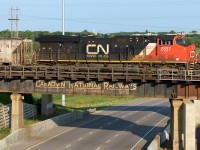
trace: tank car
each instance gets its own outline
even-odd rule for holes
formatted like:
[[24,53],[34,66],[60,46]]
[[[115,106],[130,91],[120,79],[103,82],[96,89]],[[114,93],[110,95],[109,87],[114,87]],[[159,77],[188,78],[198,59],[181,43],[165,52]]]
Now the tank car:
[[43,64],[59,64],[72,65],[95,66],[93,65],[102,66],[129,66],[139,68],[145,68],[151,70],[155,68],[176,68],[184,70],[190,68],[195,61],[195,44],[188,45],[185,41],[183,35],[142,35],[140,36],[127,36],[105,37],[99,37],[89,36],[85,37],[77,36],[43,36],[36,39],[40,44],[40,50],[38,58],[38,63]]

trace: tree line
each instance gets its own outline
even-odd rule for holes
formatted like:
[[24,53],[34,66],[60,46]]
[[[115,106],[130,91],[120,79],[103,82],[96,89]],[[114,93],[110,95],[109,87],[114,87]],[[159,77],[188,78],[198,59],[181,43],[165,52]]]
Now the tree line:
[[[39,50],[39,43],[35,42],[35,38],[36,38],[40,36],[49,35],[62,35],[62,32],[58,31],[57,32],[41,31],[32,31],[26,30],[28,31],[19,31],[19,37],[21,38],[25,38],[32,39],[33,41],[33,46],[34,50]],[[95,34],[86,30],[85,30],[81,32],[65,32],[65,35],[71,36],[72,35],[76,35],[85,36],[92,35],[100,37],[111,37],[119,35],[126,35],[141,34],[146,34],[148,33],[147,29],[145,32],[122,32],[106,34],[107,35],[98,33]],[[200,35],[198,34],[190,34],[185,36],[186,42],[188,44],[192,44],[192,43],[196,44],[196,45],[200,50]],[[8,30],[3,30],[5,31],[0,31],[0,38],[10,38],[11,34],[12,33]],[[163,34],[174,33],[172,34],[177,33],[174,31],[169,31],[171,32],[160,32],[157,34]]]

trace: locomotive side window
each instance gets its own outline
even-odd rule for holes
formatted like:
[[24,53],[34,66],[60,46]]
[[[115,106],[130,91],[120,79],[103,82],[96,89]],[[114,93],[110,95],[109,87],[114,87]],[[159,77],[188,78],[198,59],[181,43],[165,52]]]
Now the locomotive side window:
[[162,40],[159,40],[159,45],[162,45]]
[[173,40],[169,41],[168,40],[168,45],[173,45]]
[[144,37],[144,42],[147,43],[148,41],[148,37]]
[[185,40],[183,39],[176,39],[176,43],[181,45],[182,44],[186,44]]
[[159,38],[159,45],[173,45],[173,40],[168,40],[170,41],[166,40],[167,41],[161,40]]

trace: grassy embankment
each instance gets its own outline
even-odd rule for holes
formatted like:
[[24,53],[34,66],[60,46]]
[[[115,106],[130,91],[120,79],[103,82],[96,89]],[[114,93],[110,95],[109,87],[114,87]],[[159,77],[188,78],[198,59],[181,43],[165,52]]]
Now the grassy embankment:
[[[24,119],[24,123],[26,127],[27,126],[46,119],[62,114],[75,111],[84,111],[90,108],[96,108],[97,110],[112,106],[114,106],[130,102],[136,100],[136,98],[128,97],[105,96],[99,96],[79,95],[66,95],[66,107],[63,107],[62,104],[61,99],[61,95],[53,95],[53,114],[49,116],[44,116],[40,114],[37,117],[29,119]],[[31,95],[25,95],[25,102],[28,103],[34,104],[38,106],[38,108],[40,108],[41,98],[41,94],[35,94]],[[2,106],[11,103],[10,96],[10,94],[0,93],[0,106]],[[10,132],[10,128],[8,128],[0,130],[0,139],[1,139],[7,136]]]

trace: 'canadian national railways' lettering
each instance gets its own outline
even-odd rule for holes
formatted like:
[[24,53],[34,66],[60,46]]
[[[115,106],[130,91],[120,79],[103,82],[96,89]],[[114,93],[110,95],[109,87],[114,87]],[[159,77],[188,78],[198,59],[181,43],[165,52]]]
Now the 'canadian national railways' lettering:
[[137,84],[133,83],[129,84],[126,84],[126,85],[122,83],[111,84],[108,82],[104,82],[103,86],[105,90],[113,89],[114,91],[114,89],[117,90],[136,90],[137,88]]
[[42,80],[40,80],[36,82],[36,88],[58,88],[75,89],[83,89],[100,90],[136,90],[137,88],[137,84],[135,83],[125,84],[120,82],[118,83],[113,84],[108,82],[96,83],[98,82],[84,82],[80,81],[72,83],[70,82],[64,82],[66,81],[60,82],[52,81],[46,82]]
[[40,80],[36,82],[36,87],[39,88],[65,88],[65,82],[62,82],[58,83],[55,81],[51,81],[47,82]]
[[70,88],[85,89],[101,89],[101,84],[100,84],[93,82],[86,83],[82,82],[76,82],[72,84],[70,82],[69,87]]

